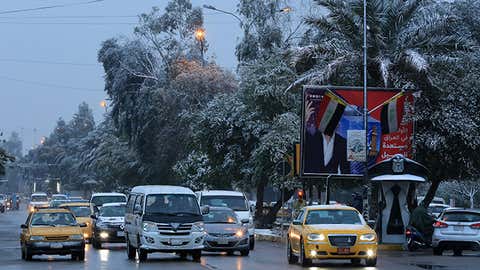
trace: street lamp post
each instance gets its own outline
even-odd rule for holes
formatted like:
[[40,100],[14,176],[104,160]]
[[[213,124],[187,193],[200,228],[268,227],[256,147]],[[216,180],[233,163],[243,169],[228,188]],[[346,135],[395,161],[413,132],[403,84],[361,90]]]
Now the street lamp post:
[[202,65],[203,66],[205,65],[205,61],[204,56],[205,38],[206,32],[205,34],[205,29],[201,28],[198,28],[195,32],[195,39],[199,42],[200,46],[201,57]]

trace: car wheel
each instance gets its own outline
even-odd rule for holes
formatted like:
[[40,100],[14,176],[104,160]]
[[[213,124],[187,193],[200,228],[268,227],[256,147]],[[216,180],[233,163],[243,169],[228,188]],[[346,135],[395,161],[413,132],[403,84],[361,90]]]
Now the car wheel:
[[201,260],[201,250],[196,250],[192,252],[192,255],[191,253],[194,262],[200,262]]
[[25,259],[26,261],[30,261],[32,260],[33,256],[28,249],[29,248],[25,248]]
[[408,251],[413,251],[417,250],[417,246],[411,238],[410,237],[407,241],[407,247]]
[[361,261],[361,259],[355,258],[353,259],[351,259],[351,263],[356,266],[360,265]]
[[303,239],[300,239],[300,262],[303,267],[307,267],[311,265],[312,264],[312,260],[307,258],[306,259],[304,246]]
[[136,256],[136,249],[131,245],[129,239],[128,241],[128,237],[126,238],[127,246],[127,256],[129,260],[134,260]]
[[442,256],[443,252],[443,249],[439,247],[434,247],[433,250],[433,255],[438,256]]
[[72,253],[71,256],[71,260],[76,261],[78,256],[76,253]]
[[255,237],[250,237],[249,245],[249,249],[252,250],[254,250],[255,246]]
[[250,249],[243,249],[245,250],[240,250],[241,257],[242,256],[249,256]]
[[288,241],[287,246],[287,259],[289,264],[294,264],[298,262],[298,257],[295,255],[294,255],[292,250],[291,247],[290,241]]
[[374,258],[369,258],[365,260],[365,263],[367,267],[375,267],[377,263],[377,257],[372,257]]
[[141,248],[139,248],[138,251],[138,257],[140,262],[145,262],[147,260],[148,256],[148,252],[145,250]]
[[83,250],[79,253],[78,253],[77,257],[79,261],[84,261],[85,259],[85,250]]
[[186,259],[188,254],[185,252],[179,252],[178,255],[181,259],[185,260]]
[[462,256],[462,250],[460,249],[454,249],[453,252],[454,252],[454,256]]

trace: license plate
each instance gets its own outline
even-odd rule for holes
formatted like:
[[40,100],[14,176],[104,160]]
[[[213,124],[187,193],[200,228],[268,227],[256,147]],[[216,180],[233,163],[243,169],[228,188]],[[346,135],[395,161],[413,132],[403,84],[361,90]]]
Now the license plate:
[[464,227],[462,226],[453,226],[454,231],[463,231],[464,229]]
[[118,231],[117,233],[117,237],[124,237],[125,235],[124,231]]
[[50,248],[55,249],[59,249],[63,248],[63,245],[60,243],[51,243],[50,246]]
[[218,245],[219,244],[223,244],[222,245],[228,244],[228,240],[227,239],[223,239],[221,238],[217,240]]
[[171,239],[170,242],[170,244],[176,246],[181,245],[183,244],[183,240],[175,239]]
[[337,251],[338,254],[350,254],[350,248],[338,248]]

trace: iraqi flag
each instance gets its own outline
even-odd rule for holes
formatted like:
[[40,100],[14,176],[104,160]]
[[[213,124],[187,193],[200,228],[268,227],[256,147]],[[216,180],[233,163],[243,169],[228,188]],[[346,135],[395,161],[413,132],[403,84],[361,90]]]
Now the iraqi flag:
[[404,112],[405,94],[401,93],[390,101],[386,103],[382,106],[381,115],[381,122],[382,134],[387,134],[392,133],[398,131],[400,124],[401,124]]
[[342,116],[346,106],[346,103],[340,98],[331,92],[330,91],[326,91],[321,101],[317,112],[316,123],[317,129],[328,136],[332,136]]

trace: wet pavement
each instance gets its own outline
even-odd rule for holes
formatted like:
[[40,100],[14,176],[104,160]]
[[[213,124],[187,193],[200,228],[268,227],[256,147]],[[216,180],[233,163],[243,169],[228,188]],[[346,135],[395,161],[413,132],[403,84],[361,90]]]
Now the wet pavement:
[[[188,270],[192,269],[231,270],[303,269],[298,265],[288,265],[285,256],[285,248],[281,244],[266,242],[257,243],[255,251],[251,252],[249,257],[243,257],[239,255],[229,256],[225,254],[205,253],[200,263],[195,263],[189,259],[183,260],[174,255],[157,253],[149,255],[149,260],[144,263],[127,260],[125,248],[123,244],[106,245],[100,250],[95,250],[88,244],[86,248],[86,258],[85,262],[71,261],[69,256],[34,256],[34,261],[26,262],[20,259],[19,239],[20,226],[26,219],[27,213],[23,211],[17,211],[0,214],[0,270],[48,270],[63,269],[67,270],[88,269],[111,269],[115,270],[128,269],[177,269]],[[479,269],[480,259],[480,253],[467,252],[461,257],[455,257],[450,253],[446,252],[444,256],[433,256],[431,250],[424,250],[416,252],[400,252],[396,251],[380,252],[377,267],[356,267],[344,261],[322,261],[309,268],[313,270],[336,269],[386,269],[390,270],[403,269],[412,269],[416,270],[429,269],[441,270],[462,269]]]

